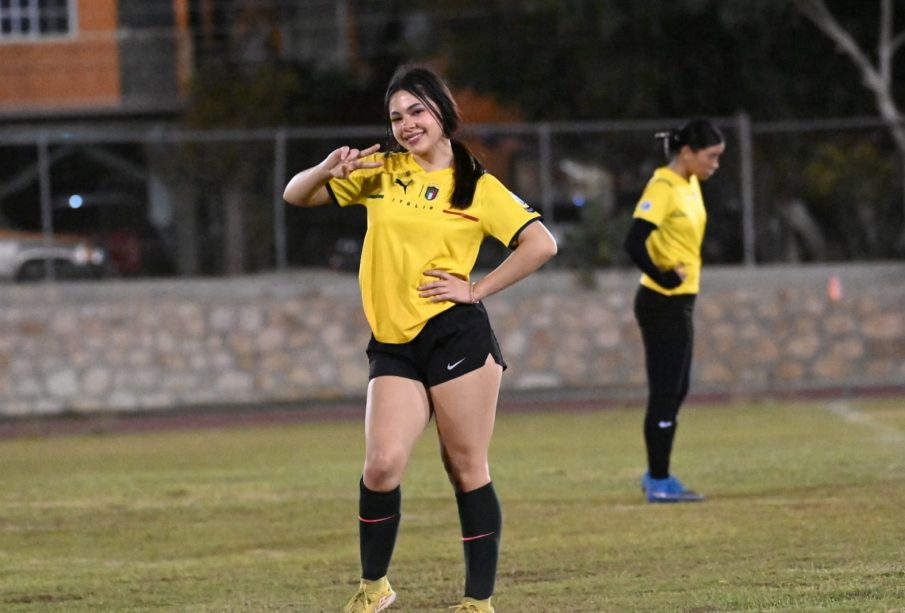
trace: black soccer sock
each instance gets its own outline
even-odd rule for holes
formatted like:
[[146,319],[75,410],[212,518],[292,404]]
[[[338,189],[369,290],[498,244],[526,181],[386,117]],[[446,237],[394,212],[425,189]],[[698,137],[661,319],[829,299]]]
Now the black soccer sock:
[[361,479],[360,484],[359,514],[360,552],[363,579],[374,580],[384,577],[387,573],[396,540],[401,514],[401,490],[399,486],[388,492],[376,492],[368,489]]
[[498,561],[502,518],[500,505],[492,483],[488,484],[470,492],[456,494],[463,541],[466,572],[465,579],[465,596],[479,600],[489,598],[493,594]]
[[649,476],[654,479],[664,479],[669,477],[670,457],[676,430],[676,420],[661,420],[648,415],[644,422],[644,432],[648,461]]

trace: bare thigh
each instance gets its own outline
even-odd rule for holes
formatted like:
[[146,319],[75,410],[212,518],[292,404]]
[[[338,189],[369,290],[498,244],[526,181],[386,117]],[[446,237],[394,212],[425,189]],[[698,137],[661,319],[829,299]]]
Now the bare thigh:
[[497,403],[503,368],[489,356],[483,367],[462,376],[429,389],[436,418],[443,462],[451,482],[457,491],[467,492],[476,489],[490,482],[488,454],[495,421]]
[[399,485],[415,444],[429,422],[430,416],[430,403],[424,385],[418,381],[396,376],[381,376],[370,380],[368,388],[365,423],[365,438],[366,446],[363,479],[367,488],[376,491],[390,491]]

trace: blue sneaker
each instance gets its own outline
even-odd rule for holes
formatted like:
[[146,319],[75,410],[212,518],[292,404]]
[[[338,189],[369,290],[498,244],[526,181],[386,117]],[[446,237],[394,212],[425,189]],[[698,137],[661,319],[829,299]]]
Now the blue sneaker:
[[665,479],[654,479],[650,477],[649,473],[645,473],[641,480],[641,484],[642,490],[646,495],[648,502],[655,503],[698,502],[704,500],[704,496],[696,492],[686,489],[682,483],[675,477],[671,476]]

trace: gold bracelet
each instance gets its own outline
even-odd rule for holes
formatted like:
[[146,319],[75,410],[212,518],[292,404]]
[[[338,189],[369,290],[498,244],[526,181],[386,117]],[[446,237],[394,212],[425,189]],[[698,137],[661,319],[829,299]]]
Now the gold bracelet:
[[478,302],[475,298],[475,294],[474,292],[476,284],[476,282],[471,282],[469,288],[470,296],[470,300],[471,304],[475,304]]

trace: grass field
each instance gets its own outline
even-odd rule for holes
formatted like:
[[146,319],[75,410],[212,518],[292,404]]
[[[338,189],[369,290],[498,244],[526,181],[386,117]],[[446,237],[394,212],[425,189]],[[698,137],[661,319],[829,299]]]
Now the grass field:
[[[709,495],[706,503],[691,505],[647,505],[637,487],[643,459],[639,409],[501,414],[492,450],[494,480],[504,508],[503,547],[495,601],[498,612],[791,611],[905,611],[905,401],[887,400],[839,402],[686,407],[674,457],[674,470],[689,484]],[[22,438],[0,441],[0,612],[187,611],[338,611],[357,585],[357,488],[362,452],[362,425],[359,420],[252,427]],[[456,506],[439,462],[434,432],[424,435],[403,484],[403,522],[390,577],[400,596],[391,611],[442,611],[459,600],[463,576]]]

